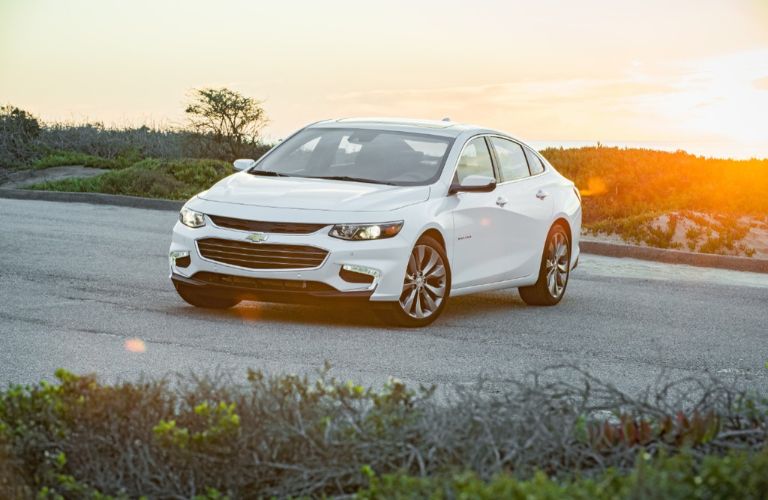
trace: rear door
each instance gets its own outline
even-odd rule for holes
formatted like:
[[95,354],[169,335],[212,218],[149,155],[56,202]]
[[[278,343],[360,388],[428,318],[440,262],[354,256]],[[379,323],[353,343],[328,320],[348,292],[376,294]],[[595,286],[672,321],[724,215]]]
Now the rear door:
[[509,236],[504,238],[510,269],[510,278],[521,278],[538,272],[544,245],[553,213],[553,200],[544,184],[546,175],[540,162],[531,168],[522,145],[506,138],[491,136],[490,141],[499,169],[500,183],[497,189],[501,208],[505,213],[506,230]]

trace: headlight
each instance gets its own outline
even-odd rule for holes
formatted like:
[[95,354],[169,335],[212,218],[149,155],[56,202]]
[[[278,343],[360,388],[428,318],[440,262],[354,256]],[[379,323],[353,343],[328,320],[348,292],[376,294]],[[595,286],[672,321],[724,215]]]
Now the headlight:
[[201,227],[205,225],[205,221],[204,214],[194,211],[185,207],[180,210],[179,219],[181,223],[191,228],[197,228]]
[[377,224],[339,224],[334,226],[329,233],[330,236],[337,238],[348,240],[373,240],[393,237],[398,234],[403,225],[403,221],[392,222]]

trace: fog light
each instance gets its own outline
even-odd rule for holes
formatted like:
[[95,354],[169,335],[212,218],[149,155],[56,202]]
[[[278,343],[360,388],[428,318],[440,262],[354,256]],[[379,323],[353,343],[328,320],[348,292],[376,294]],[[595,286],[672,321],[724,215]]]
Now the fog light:
[[377,278],[380,277],[381,273],[379,270],[364,266],[346,264],[342,266],[343,270],[364,274]]
[[339,273],[340,277],[345,281],[350,283],[371,284],[373,283],[375,279],[379,277],[381,273],[378,270],[364,266],[354,265],[343,265]]
[[185,268],[189,266],[191,262],[190,255],[190,251],[171,251],[169,254],[169,258],[172,266],[180,267],[181,268]]

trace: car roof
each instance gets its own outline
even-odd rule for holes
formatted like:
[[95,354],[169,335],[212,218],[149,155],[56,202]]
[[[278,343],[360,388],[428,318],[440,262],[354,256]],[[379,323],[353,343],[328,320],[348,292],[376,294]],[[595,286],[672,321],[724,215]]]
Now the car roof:
[[447,120],[431,120],[400,118],[376,117],[368,118],[346,118],[326,120],[311,124],[310,128],[354,128],[388,130],[445,136],[454,138],[465,132],[476,133],[492,133],[510,137],[509,135],[500,131],[490,129],[471,124],[459,123]]

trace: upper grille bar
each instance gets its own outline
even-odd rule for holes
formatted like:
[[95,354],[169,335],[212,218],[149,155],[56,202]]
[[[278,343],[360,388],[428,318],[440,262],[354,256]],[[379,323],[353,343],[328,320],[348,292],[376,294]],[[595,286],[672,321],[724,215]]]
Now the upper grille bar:
[[207,215],[216,226],[226,228],[239,230],[271,233],[294,234],[308,234],[313,233],[329,225],[321,223],[303,223],[281,222],[255,221],[212,215]]
[[236,241],[217,238],[205,238],[196,241],[201,256],[209,260],[225,264],[252,269],[308,269],[320,266],[326,258],[328,251],[311,246],[264,243],[253,243]]

